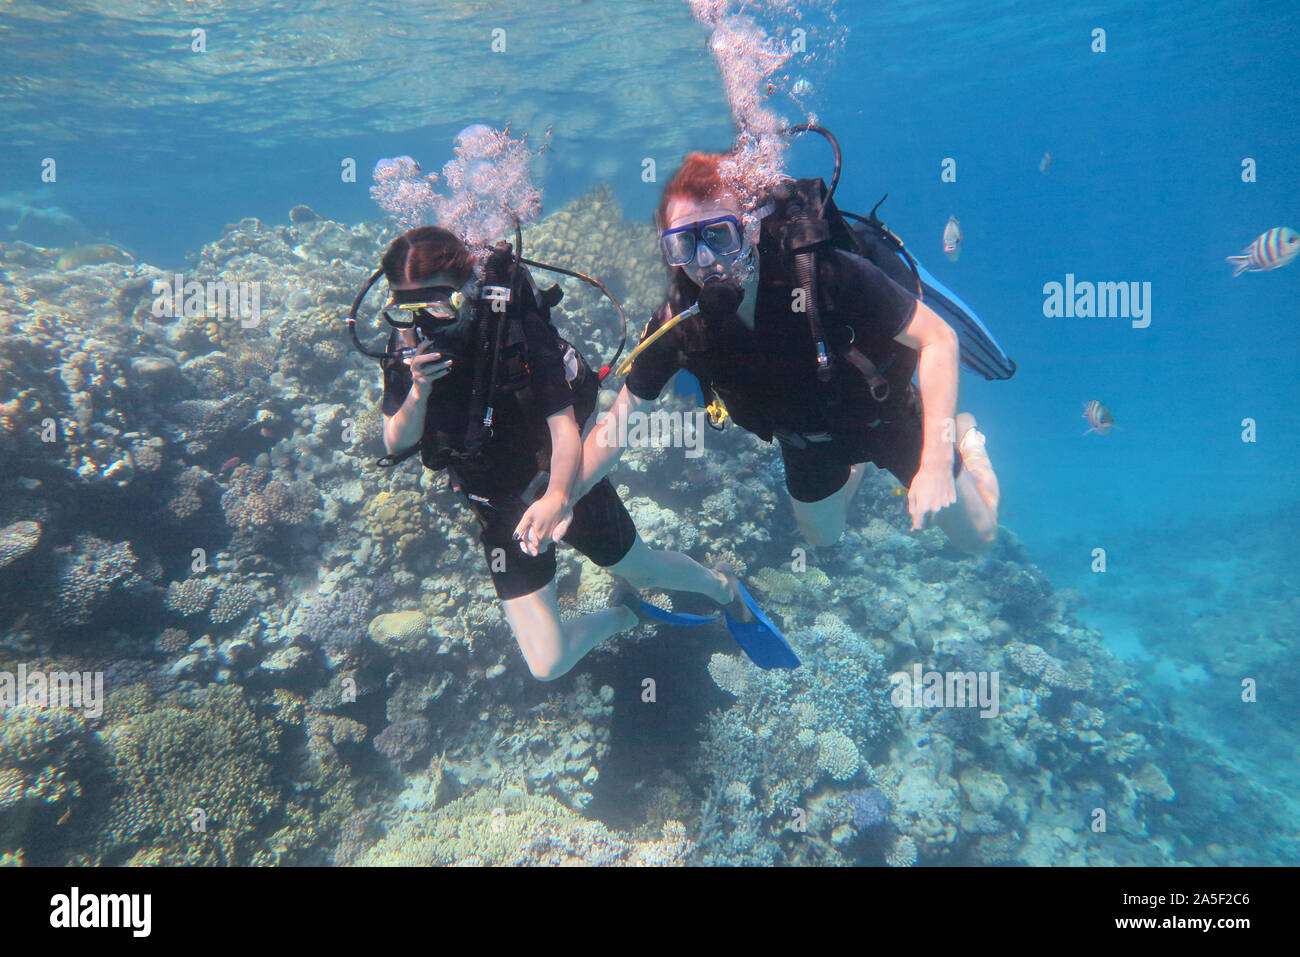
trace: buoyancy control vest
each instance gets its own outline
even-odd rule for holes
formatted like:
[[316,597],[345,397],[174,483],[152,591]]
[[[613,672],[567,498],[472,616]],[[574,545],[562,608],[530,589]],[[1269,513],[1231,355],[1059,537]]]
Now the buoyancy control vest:
[[[564,360],[566,379],[574,395],[574,411],[580,431],[595,409],[601,380],[579,351],[554,328],[551,311],[564,295],[557,284],[540,291],[527,268],[516,261],[508,244],[502,243],[492,251],[486,262],[470,337],[473,387],[465,436],[460,446],[445,432],[425,430],[420,442],[376,460],[383,467],[394,466],[418,452],[425,467],[435,470],[472,466],[482,457],[484,445],[491,439],[498,406],[503,401],[517,402],[526,413],[534,401],[530,384],[529,347],[523,319],[532,312],[539,316]],[[538,463],[540,470],[549,467],[549,463]]]
[[[814,344],[819,399],[831,407],[841,401],[839,377],[841,367],[863,378],[877,404],[904,399],[917,361],[917,352],[894,340],[859,344],[843,313],[850,296],[841,296],[843,279],[830,251],[836,249],[868,259],[910,292],[918,288],[907,268],[893,251],[860,238],[827,196],[826,184],[818,178],[788,181],[779,185],[769,197],[774,209],[763,219],[757,249],[762,284],[804,288],[808,332]],[[700,380],[703,396],[721,395],[732,418],[744,428],[766,439],[791,424],[778,421],[761,397],[737,394],[718,387],[709,371],[712,346],[708,317],[698,316],[682,324],[682,364]],[[672,272],[668,301],[669,314],[675,314],[694,304],[699,289],[680,268]]]

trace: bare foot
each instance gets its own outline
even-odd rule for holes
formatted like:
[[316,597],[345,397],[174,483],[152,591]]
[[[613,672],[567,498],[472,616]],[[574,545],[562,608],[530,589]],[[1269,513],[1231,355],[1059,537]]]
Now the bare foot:
[[711,570],[727,588],[731,596],[731,600],[724,605],[726,612],[735,620],[739,622],[746,622],[753,621],[754,617],[739,591],[739,579],[730,563],[720,562],[713,565]]
[[958,438],[957,448],[962,457],[963,467],[968,471],[975,482],[981,496],[996,517],[1000,500],[999,483],[990,461],[985,445],[985,436],[977,429],[975,417],[969,413],[959,413],[956,419]]

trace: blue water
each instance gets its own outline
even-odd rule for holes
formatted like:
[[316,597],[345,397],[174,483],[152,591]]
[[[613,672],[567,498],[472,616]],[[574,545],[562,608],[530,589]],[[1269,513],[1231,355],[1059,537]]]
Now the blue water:
[[[1078,616],[1119,656],[1143,668],[1153,699],[1184,706],[1171,721],[1195,736],[1221,725],[1220,748],[1281,793],[1295,785],[1268,757],[1294,748],[1297,696],[1278,687],[1266,718],[1217,711],[1214,703],[1210,665],[1238,643],[1274,639],[1243,668],[1277,669],[1295,664],[1297,562],[1293,473],[1300,462],[1300,337],[1295,331],[1300,265],[1234,278],[1225,260],[1273,226],[1300,227],[1300,105],[1295,94],[1300,11],[1286,3],[1015,5],[930,1],[839,4],[845,47],[807,68],[819,120],[837,134],[845,156],[838,204],[864,214],[887,192],[880,215],[939,279],[976,308],[1019,367],[1008,383],[963,376],[961,407],[976,414],[1002,484],[1002,519],[1057,588],[1079,592]],[[196,3],[144,13],[124,2],[71,3],[57,16],[34,2],[9,3],[1,28],[0,244],[17,238],[52,247],[107,240],[164,269],[180,268],[225,226],[251,216],[279,224],[298,203],[345,224],[381,218],[367,191],[376,159],[409,153],[430,170],[442,167],[456,131],[478,121],[554,139],[538,173],[549,211],[607,181],[630,219],[648,219],[659,188],[641,181],[642,159],[652,155],[665,175],[689,148],[724,149],[732,132],[715,67],[685,4],[650,0],[584,3],[418,5],[390,3]],[[1043,317],[1044,285],[1070,273],[1078,280],[1151,283],[1151,326],[1136,329],[1125,319]],[[800,175],[830,175],[825,144],[807,136],[792,147],[790,169]],[[1093,398],[1110,406],[1118,427],[1107,435],[1084,434],[1083,404]],[[959,262],[945,259],[939,237],[953,214],[965,233]],[[77,227],[33,221],[14,229],[21,207],[62,210]],[[491,53],[489,32],[505,25],[511,52]],[[813,47],[831,28],[816,10],[808,18]],[[207,28],[208,53],[189,52],[193,27]],[[1092,29],[1106,30],[1106,53],[1090,51]],[[41,182],[44,158],[57,160],[57,182]],[[940,181],[944,158],[956,160],[956,182]],[[1107,551],[1106,573],[1090,571],[1096,548]],[[1241,181],[1244,158],[1255,160],[1257,182]],[[355,160],[355,183],[339,177],[345,160]],[[1242,441],[1244,419],[1254,420],[1256,441]],[[1045,150],[1054,157],[1047,175],[1037,169]]]
[[[1002,475],[1008,523],[1036,547],[1066,536],[1098,537],[1207,513],[1260,512],[1277,504],[1283,477],[1297,459],[1295,362],[1300,338],[1292,334],[1295,270],[1234,278],[1222,262],[1271,226],[1294,223],[1300,186],[1293,52],[1300,15],[1281,3],[1223,3],[1191,13],[1174,2],[990,16],[978,3],[842,5],[848,40],[833,66],[815,66],[817,111],[845,147],[841,205],[864,212],[888,191],[881,215],[935,274],[976,307],[1020,366],[1014,386],[964,380],[966,403],[987,427]],[[376,215],[366,191],[375,159],[409,152],[436,170],[455,131],[477,120],[501,125],[512,118],[507,85],[527,87],[528,113],[555,122],[555,171],[545,183],[548,207],[556,208],[594,181],[584,170],[594,152],[613,166],[605,172],[631,216],[647,216],[658,194],[640,182],[640,155],[659,152],[655,139],[616,144],[595,128],[571,133],[563,121],[566,97],[585,114],[621,105],[597,70],[556,67],[562,47],[595,26],[613,45],[631,45],[636,24],[657,18],[685,33],[701,29],[675,4],[574,5],[569,23],[537,7],[524,26],[530,46],[509,60],[484,52],[481,32],[510,5],[479,3],[476,14],[426,26],[437,42],[416,44],[421,29],[392,4],[365,3],[342,10],[305,3],[269,15],[263,5],[225,4],[210,28],[210,53],[188,52],[189,20],[168,14],[113,22],[88,11],[67,18],[13,17],[1,30],[39,42],[11,44],[0,112],[22,121],[0,148],[0,183],[40,206],[55,204],[147,261],[173,268],[224,225],[249,215],[273,220],[299,201],[345,222]],[[684,41],[672,68],[619,58],[619,87],[661,92],[673,73],[698,108],[677,115],[683,145],[725,147],[728,123],[706,107],[721,105],[703,46]],[[1080,280],[1151,282],[1154,314],[1149,329],[1133,329],[1121,320],[1042,318],[1043,285],[1070,272]],[[1080,442],[1082,404],[1092,397],[1107,402],[1121,428]],[[453,68],[485,84],[469,102],[424,99]],[[828,173],[826,150],[818,142],[795,145],[793,170]],[[945,262],[938,239],[949,214],[964,223],[960,262]],[[42,184],[39,165],[46,155],[59,160],[57,185]],[[408,104],[409,117],[367,104],[375,97]],[[1246,446],[1239,437],[1246,416],[1258,422],[1258,442]],[[1090,30],[1107,29],[1107,53],[1090,53]],[[940,161],[957,159],[957,182],[940,182]],[[339,163],[354,157],[358,182],[340,182]],[[1257,161],[1258,182],[1240,182],[1244,157]],[[583,84],[566,92],[547,82],[559,74]],[[1046,177],[1035,168],[1045,150],[1055,158]],[[152,77],[161,70],[176,87],[159,89]],[[330,43],[329,23],[350,32]],[[385,57],[385,36],[403,53]],[[133,107],[131,93],[158,101]]]

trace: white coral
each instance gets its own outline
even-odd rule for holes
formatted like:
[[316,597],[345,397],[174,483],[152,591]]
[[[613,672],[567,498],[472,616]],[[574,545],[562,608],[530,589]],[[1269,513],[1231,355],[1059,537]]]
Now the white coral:
[[847,780],[857,773],[861,764],[860,752],[850,737],[838,731],[830,731],[817,735],[817,761],[819,766],[836,780],[841,781]]
[[738,697],[742,696],[749,686],[751,669],[741,657],[716,653],[709,659],[708,668],[710,676],[721,690]]

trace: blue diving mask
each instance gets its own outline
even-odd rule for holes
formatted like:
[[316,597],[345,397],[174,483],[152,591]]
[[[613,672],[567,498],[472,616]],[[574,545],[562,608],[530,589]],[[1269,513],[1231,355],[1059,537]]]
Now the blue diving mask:
[[667,264],[672,267],[686,266],[695,259],[701,242],[720,258],[740,252],[744,244],[744,234],[740,221],[732,214],[687,224],[663,232],[661,236],[661,247]]

